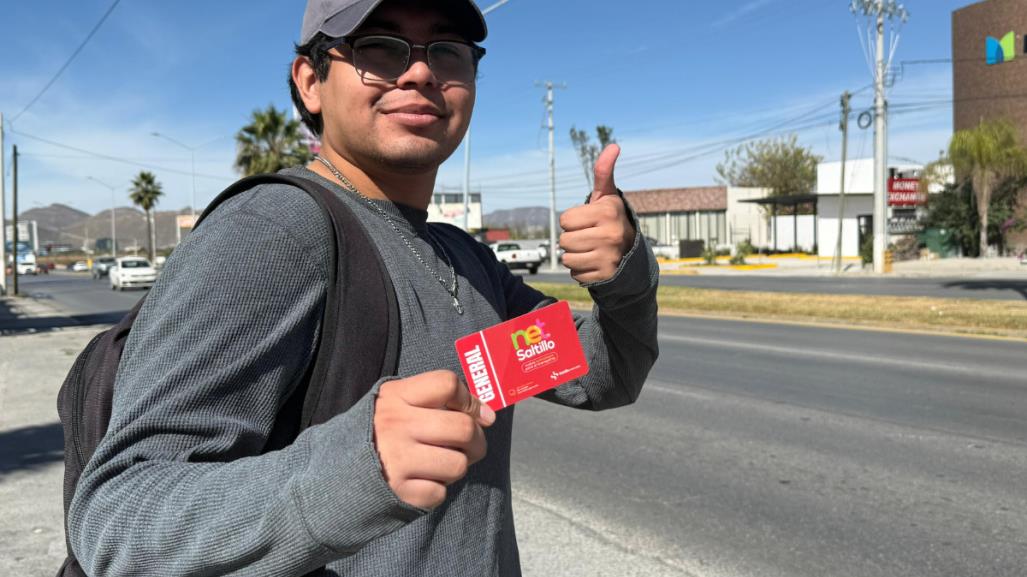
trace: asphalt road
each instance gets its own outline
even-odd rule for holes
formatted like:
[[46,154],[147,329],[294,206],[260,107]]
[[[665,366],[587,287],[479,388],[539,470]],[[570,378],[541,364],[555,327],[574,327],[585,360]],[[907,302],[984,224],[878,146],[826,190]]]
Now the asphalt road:
[[134,289],[122,291],[111,291],[108,278],[92,279],[88,273],[71,273],[62,271],[44,275],[19,277],[19,293],[28,296],[50,302],[66,315],[72,324],[90,325],[95,324],[115,323],[139,301],[148,291],[144,289]]
[[872,576],[1024,576],[1027,560],[1027,343],[681,318],[661,318],[661,358],[636,406],[600,414],[571,411],[535,399],[518,407],[514,452],[515,495],[550,509],[603,536],[614,547],[625,548],[683,575],[775,577]]
[[[1023,577],[1027,559],[1027,343],[664,316],[660,322],[661,356],[637,405],[603,413],[578,412],[535,400],[518,405],[513,457],[514,505],[527,574],[769,577],[906,576],[941,577]],[[114,294],[103,281],[54,276],[27,280],[22,287],[66,309],[71,319],[126,311],[144,292]],[[607,563],[612,550],[619,564]]]
[[[663,275],[660,280],[661,285],[746,291],[789,292],[800,293],[870,295],[984,299],[991,300],[1027,300],[1027,279],[905,278],[873,278],[791,277],[760,275],[735,275],[685,276]],[[527,278],[544,282],[573,282],[567,273],[541,273]]]

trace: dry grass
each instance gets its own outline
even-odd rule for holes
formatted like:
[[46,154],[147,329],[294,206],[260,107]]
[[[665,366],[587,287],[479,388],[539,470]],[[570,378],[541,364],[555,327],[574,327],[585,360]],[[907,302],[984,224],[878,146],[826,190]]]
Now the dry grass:
[[[851,325],[923,331],[948,332],[982,335],[993,335],[1027,339],[1027,301],[987,301],[983,300],[850,295],[831,295],[713,290],[663,286],[659,288],[658,297],[661,313],[696,314],[737,318],[760,319]],[[592,306],[587,291],[575,285],[548,283],[532,283],[535,287],[553,297],[569,301],[578,308]]]

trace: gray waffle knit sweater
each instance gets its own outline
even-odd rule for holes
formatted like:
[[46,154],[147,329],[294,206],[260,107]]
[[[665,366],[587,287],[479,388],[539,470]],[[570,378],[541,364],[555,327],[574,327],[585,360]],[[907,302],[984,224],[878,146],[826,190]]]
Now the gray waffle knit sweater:
[[[325,565],[329,576],[518,576],[520,572],[511,506],[509,469],[513,408],[499,412],[495,425],[487,430],[488,455],[450,488],[444,505],[427,512],[401,503],[385,482],[372,440],[374,400],[380,383],[349,411],[304,432],[285,450],[260,455],[278,408],[299,383],[313,357],[326,291],[329,232],[315,203],[301,191],[285,185],[263,185],[224,204],[176,249],[138,316],[119,367],[110,428],[84,472],[70,510],[70,542],[83,567],[92,577],[131,575],[300,575]],[[448,281],[450,271],[423,238],[427,226],[443,241],[455,265],[464,315],[457,314],[446,291],[424,268],[380,215],[333,183],[301,167],[286,172],[316,180],[336,191],[357,212],[380,251],[396,288],[402,329],[399,377],[440,369],[461,372],[453,346],[455,339],[534,309],[545,297],[497,263],[470,237],[453,227],[425,223],[427,212],[380,202],[417,248]],[[614,279],[589,287],[596,304],[592,314],[575,318],[591,369],[589,375],[544,394],[546,400],[596,411],[634,401],[657,354],[655,292],[658,274],[654,259],[638,236]]]

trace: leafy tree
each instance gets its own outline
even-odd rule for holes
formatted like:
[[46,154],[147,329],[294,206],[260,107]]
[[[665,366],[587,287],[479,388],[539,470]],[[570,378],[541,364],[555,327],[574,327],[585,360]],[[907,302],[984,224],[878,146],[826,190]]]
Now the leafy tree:
[[797,145],[797,135],[777,139],[767,139],[745,143],[725,153],[724,161],[716,166],[719,182],[732,186],[766,188],[771,190],[770,196],[790,196],[810,193],[816,185],[817,167],[823,158],[812,153],[812,149]]
[[130,201],[145,211],[147,224],[148,238],[148,257],[153,263],[155,244],[155,234],[152,210],[156,205],[159,199],[163,194],[162,186],[156,179],[155,175],[148,171],[141,171],[131,184],[129,195]]
[[570,136],[579,156],[590,190],[593,186],[594,166],[599,153],[608,145],[615,142],[613,135],[613,128],[603,125],[597,125],[596,130],[598,145],[592,144],[590,135],[585,130],[577,130],[573,125],[570,131]]
[[1027,170],[1027,151],[1020,145],[1016,129],[1006,120],[982,121],[977,128],[955,132],[949,146],[949,156],[958,174],[971,183],[976,206],[979,227],[978,254],[984,256],[989,245],[989,213],[992,207],[992,196],[999,184],[1010,178],[1024,175]]
[[243,127],[236,135],[237,149],[235,167],[244,177],[260,173],[272,173],[284,168],[309,162],[314,156],[303,143],[299,120],[289,120],[284,112],[278,110],[271,104],[264,110],[253,110],[251,123]]
[[[977,203],[978,196],[969,182],[965,181],[960,183],[947,185],[944,190],[936,194],[930,195],[928,202],[928,214],[924,225],[930,228],[943,228],[952,231],[954,240],[961,248],[964,255],[981,255],[981,225]],[[1009,178],[996,185],[988,212],[988,220],[987,242],[984,246],[993,245],[1004,246],[1006,233],[1011,230],[1020,230],[1026,225],[1017,218],[1020,194],[1027,183],[1027,178]]]

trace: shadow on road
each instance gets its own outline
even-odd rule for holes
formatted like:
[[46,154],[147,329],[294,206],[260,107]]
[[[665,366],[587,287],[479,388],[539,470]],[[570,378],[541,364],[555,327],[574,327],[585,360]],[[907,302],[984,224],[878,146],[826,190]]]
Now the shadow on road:
[[77,315],[38,317],[16,317],[11,310],[7,302],[0,300],[0,336],[42,332],[71,327],[77,327],[95,325],[116,324],[130,311],[129,310]]
[[984,280],[976,281],[971,280],[967,281],[957,281],[945,283],[944,288],[954,288],[966,290],[987,290],[1010,291],[1018,293],[1025,300],[1027,300],[1027,281],[1013,280]]
[[55,462],[63,461],[63,449],[64,441],[62,425],[58,422],[15,429],[0,432],[0,479],[11,473],[24,470],[34,470],[42,468]]

